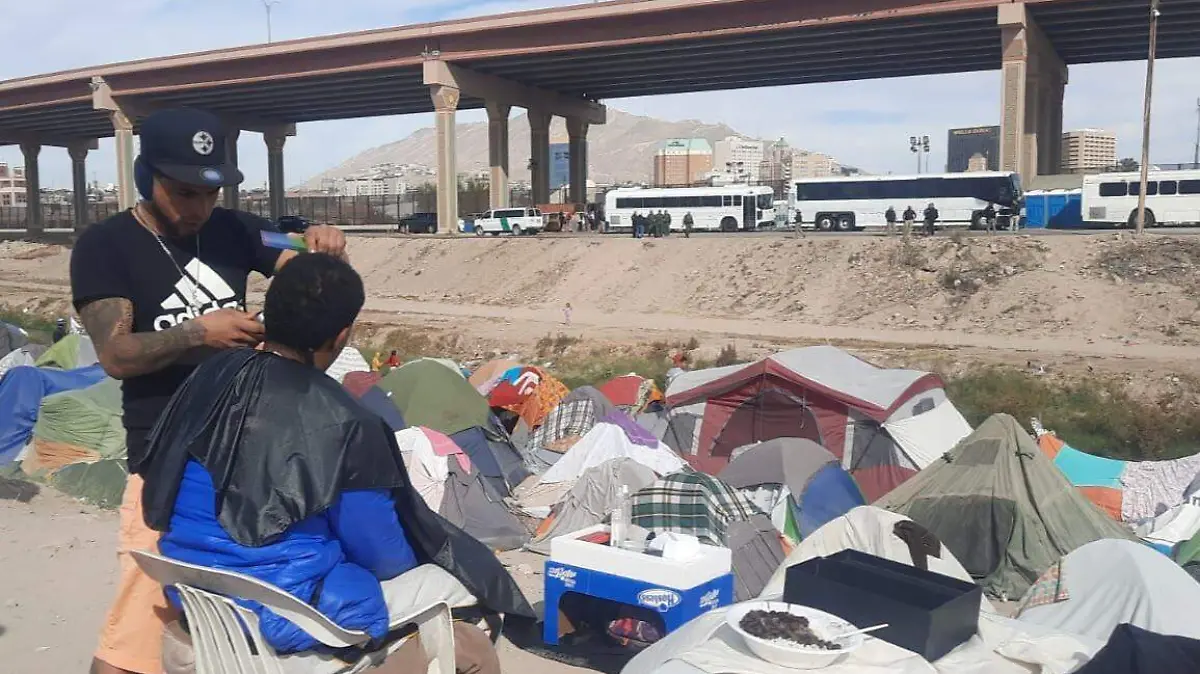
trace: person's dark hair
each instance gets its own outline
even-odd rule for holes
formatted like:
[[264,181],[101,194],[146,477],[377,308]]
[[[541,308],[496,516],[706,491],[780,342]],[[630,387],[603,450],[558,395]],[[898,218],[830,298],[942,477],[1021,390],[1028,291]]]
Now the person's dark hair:
[[264,309],[264,320],[267,340],[283,346],[311,353],[336,338],[341,331],[353,323],[364,304],[365,292],[361,277],[348,263],[326,254],[311,253],[300,255],[288,262],[275,276],[266,294]]

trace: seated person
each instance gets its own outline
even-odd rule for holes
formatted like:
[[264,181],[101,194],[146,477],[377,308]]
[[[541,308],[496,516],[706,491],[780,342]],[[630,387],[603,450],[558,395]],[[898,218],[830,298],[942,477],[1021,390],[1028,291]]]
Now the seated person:
[[[432,512],[403,513],[417,509],[392,433],[385,423],[357,403],[336,381],[323,374],[350,339],[351,329],[365,299],[362,280],[348,264],[324,254],[308,254],[291,261],[277,276],[267,292],[265,306],[266,341],[259,350],[240,349],[219,354],[200,366],[174,397],[153,431],[148,446],[145,497],[146,523],[165,532],[159,545],[163,555],[193,564],[239,572],[263,580],[306,601],[344,628],[366,631],[377,645],[389,632],[389,615],[382,583],[431,560],[426,539],[411,543],[407,524],[426,537]],[[279,654],[323,649],[321,645],[299,627],[254,602],[244,602],[259,615],[263,636]],[[460,623],[454,630],[476,663],[458,662],[479,672],[500,672],[495,653],[480,630]],[[168,589],[170,601],[179,606],[177,593]]]

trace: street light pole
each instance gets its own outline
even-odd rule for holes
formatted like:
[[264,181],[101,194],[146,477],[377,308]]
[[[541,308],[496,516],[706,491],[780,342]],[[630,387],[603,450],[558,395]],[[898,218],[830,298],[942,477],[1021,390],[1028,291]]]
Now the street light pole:
[[1151,117],[1153,82],[1158,30],[1160,0],[1151,0],[1150,11],[1150,27],[1143,121],[1142,153],[1140,183],[1137,214],[1136,233],[1140,235],[1144,230],[1145,226],[1146,212],[1145,208],[1149,166],[1149,148],[1151,125]]
[[261,0],[266,13],[267,35],[267,42],[268,44],[272,42],[272,34],[271,15],[273,6],[280,3],[282,0]]

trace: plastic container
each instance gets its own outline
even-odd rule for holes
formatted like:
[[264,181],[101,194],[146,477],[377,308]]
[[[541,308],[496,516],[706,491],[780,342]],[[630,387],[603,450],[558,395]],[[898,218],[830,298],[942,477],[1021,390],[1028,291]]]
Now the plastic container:
[[[859,628],[831,614],[809,607],[779,602],[754,601],[736,605],[729,610],[726,616],[727,624],[742,637],[751,651],[765,661],[785,667],[800,669],[821,669],[837,663],[862,646],[865,641],[865,635],[859,634],[839,640],[837,635],[849,633]],[[788,613],[806,618],[811,628],[820,639],[837,642],[842,647],[837,650],[829,650],[792,643],[786,640],[768,640],[751,635],[742,628],[740,623],[747,614],[756,610]]]

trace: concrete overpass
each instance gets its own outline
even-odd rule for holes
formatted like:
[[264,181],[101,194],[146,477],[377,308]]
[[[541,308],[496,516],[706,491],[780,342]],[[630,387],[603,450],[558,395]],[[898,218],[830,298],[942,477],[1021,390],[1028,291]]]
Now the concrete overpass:
[[[460,109],[486,108],[491,125],[492,206],[503,206],[507,197],[509,111],[515,106],[529,109],[535,201],[548,199],[548,129],[552,115],[566,117],[572,146],[571,199],[583,201],[588,126],[606,121],[602,100],[646,95],[1002,69],[1002,166],[1028,175],[1056,172],[1061,152],[1062,101],[1070,64],[1142,59],[1146,55],[1149,21],[1148,0],[655,0],[617,1],[290,41],[94,67],[0,82],[0,143],[20,144],[26,158],[29,194],[38,190],[37,158],[42,146],[65,146],[71,151],[79,196],[87,150],[98,137],[116,136],[122,206],[133,204],[132,141],[139,119],[159,106],[192,105],[219,112],[232,128],[262,133],[267,145],[273,216],[281,215],[284,190],[283,149],[297,122],[435,111],[438,131],[439,217],[445,230],[456,217],[455,113]],[[1200,56],[1200,0],[1163,0],[1158,53],[1160,57]],[[40,210],[30,210],[30,229],[40,228]],[[226,204],[236,205],[237,194],[227,194]]]

